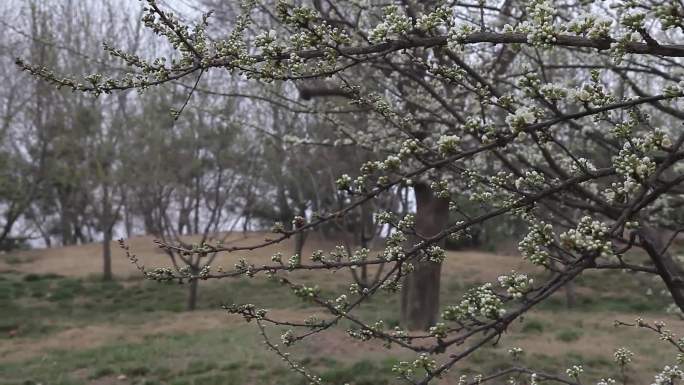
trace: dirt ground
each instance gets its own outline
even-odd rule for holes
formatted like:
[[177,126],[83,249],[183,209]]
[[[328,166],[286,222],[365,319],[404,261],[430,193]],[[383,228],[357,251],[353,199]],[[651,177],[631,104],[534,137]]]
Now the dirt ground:
[[[19,272],[39,274],[53,273],[65,276],[84,277],[100,274],[102,270],[102,244],[90,244],[44,249],[29,250],[12,254],[19,261],[9,264],[6,259],[0,258],[0,270],[15,270]],[[456,273],[469,275],[474,280],[488,281],[514,269],[520,271],[530,270],[529,264],[525,264],[519,257],[474,251],[449,251],[443,270],[447,274]],[[288,256],[287,252],[294,249],[292,238],[279,243],[252,251],[241,251],[230,253],[221,253],[213,263],[214,270],[220,266],[228,270],[242,258],[246,258],[248,262],[258,265],[269,263],[272,255],[279,251],[283,252],[285,260]],[[143,265],[149,268],[171,266],[171,262],[167,255],[157,247],[152,236],[139,236],[125,240],[127,244]],[[114,275],[120,278],[127,278],[141,274],[128,260],[116,241],[112,243],[112,263]],[[274,235],[257,231],[249,233],[237,233],[228,237],[224,243],[231,246],[243,246],[257,244]],[[335,241],[323,240],[316,234],[311,234],[307,239],[303,253],[305,258],[316,250],[331,251],[336,245]]]

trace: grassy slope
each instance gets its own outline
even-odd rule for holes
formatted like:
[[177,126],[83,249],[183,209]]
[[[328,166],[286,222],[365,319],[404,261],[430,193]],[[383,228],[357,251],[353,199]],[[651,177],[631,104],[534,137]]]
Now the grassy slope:
[[[288,319],[301,320],[317,310],[291,296],[275,284],[261,279],[201,282],[200,311],[192,313],[184,312],[185,288],[179,285],[142,282],[121,255],[116,258],[115,269],[120,279],[116,282],[103,283],[96,279],[100,261],[97,245],[81,246],[0,256],[0,384],[305,384],[302,379],[289,372],[273,354],[265,350],[254,326],[230,317],[219,309],[221,303],[256,303]],[[672,329],[682,332],[680,323],[664,313],[665,302],[657,297],[644,295],[646,286],[659,290],[655,282],[642,277],[614,272],[584,275],[577,286],[578,306],[570,311],[565,309],[562,296],[554,298],[511,328],[497,346],[489,346],[452,371],[442,383],[455,383],[457,376],[510,365],[506,350],[516,345],[526,349],[525,362],[552,371],[558,371],[580,361],[584,362],[588,382],[600,373],[616,375],[610,360],[615,347],[627,346],[637,353],[634,367],[629,374],[633,381],[649,381],[652,370],[671,361],[670,349],[653,336],[636,330],[612,327],[614,319],[630,321],[640,314],[646,319],[668,319]],[[414,356],[394,348],[388,352],[375,344],[353,342],[345,337],[343,325],[336,330],[294,347],[292,352],[332,383],[379,384],[396,382],[389,369],[398,359],[409,359]],[[472,252],[451,253],[446,265],[442,297],[444,304],[455,303],[466,288],[514,269],[526,270],[519,258]],[[383,318],[391,324],[396,322],[398,305],[396,296],[382,296],[361,308],[362,314],[368,320]],[[348,284],[348,272],[333,274],[298,273],[295,278],[320,284],[326,291],[342,290]],[[149,238],[132,240],[133,247],[147,266],[164,266],[169,264],[155,249]],[[263,263],[277,247],[262,252],[226,256],[216,264],[229,267],[241,256],[255,263]],[[314,239],[309,242],[307,253],[314,249],[330,250],[333,244]],[[253,234],[250,239],[236,242],[254,241],[263,235]],[[291,245],[285,244],[282,251],[291,250]]]

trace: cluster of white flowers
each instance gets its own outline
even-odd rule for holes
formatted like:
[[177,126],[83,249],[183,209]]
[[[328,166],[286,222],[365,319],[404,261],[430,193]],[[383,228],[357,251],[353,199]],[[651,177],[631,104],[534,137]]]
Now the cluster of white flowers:
[[536,373],[532,373],[530,376],[530,380],[529,385],[538,385],[538,384],[537,380],[538,376]]
[[585,158],[577,158],[576,161],[572,161],[569,166],[570,170],[573,175],[581,175],[587,172],[593,172],[597,170],[593,163],[589,160]]
[[662,29],[667,30],[678,27],[682,29],[684,25],[681,16],[684,12],[682,5],[675,2],[671,2],[669,3],[665,2],[656,6],[654,12],[655,16],[660,20]]
[[163,282],[164,281],[171,281],[175,279],[175,275],[171,269],[163,267],[159,267],[152,270],[146,271],[144,273],[146,279]]
[[442,318],[446,320],[465,320],[471,318],[483,317],[491,319],[497,319],[504,315],[506,311],[503,307],[503,303],[499,297],[492,289],[492,283],[486,283],[481,286],[470,290],[464,295],[462,300],[458,305],[446,307],[442,314]]
[[633,355],[634,357],[634,353],[624,347],[623,347],[616,349],[614,353],[614,359],[617,364],[622,367],[623,367],[627,366],[632,360]]
[[671,385],[675,383],[675,380],[681,380],[684,376],[684,372],[677,367],[679,366],[665,366],[661,372],[656,375],[654,381],[651,385]]
[[450,197],[450,192],[448,186],[448,182],[445,180],[438,180],[440,181],[435,181],[431,182],[430,187],[438,198],[446,199]]
[[312,262],[325,262],[325,256],[323,250],[317,250],[313,251],[311,256],[310,258]]
[[[617,173],[624,179],[620,182],[616,182],[612,183],[611,187],[604,191],[604,196],[611,202],[623,201],[633,192],[639,187],[639,181],[643,181],[656,171],[656,163],[648,156],[643,154],[642,150],[646,150],[652,146],[639,137],[633,140],[625,143],[624,147],[612,161]],[[650,136],[650,142],[654,143],[659,140],[662,144],[664,139],[653,139],[657,136]],[[637,142],[637,149],[639,153],[636,153],[632,145]],[[669,143],[669,139],[665,139],[665,143]]]
[[406,158],[413,154],[417,153],[420,148],[420,142],[416,139],[408,139],[403,142],[399,150],[398,154],[401,159]]
[[461,141],[460,137],[456,135],[442,135],[438,140],[437,145],[438,143],[438,150],[441,155],[446,156],[452,154],[456,152]]
[[597,385],[615,385],[616,383],[616,381],[614,379],[610,378],[603,378],[597,382]]
[[392,372],[396,374],[396,375],[404,378],[408,378],[413,377],[415,368],[414,367],[410,362],[406,361],[401,361],[391,367]]
[[521,356],[524,354],[524,350],[522,348],[518,347],[513,347],[509,349],[508,348],[508,353],[511,355],[514,360],[516,360]]
[[393,231],[386,239],[385,243],[390,246],[399,246],[404,243],[407,239],[407,237],[405,233],[401,231]]
[[684,90],[684,82],[680,82],[676,84],[668,84],[663,87],[662,92],[665,96],[673,98],[681,95],[683,90]]
[[627,178],[633,178],[639,180],[644,180],[655,171],[656,165],[654,161],[648,156],[640,156],[632,152],[632,150],[627,148],[628,144],[625,144],[626,147],[621,150],[617,156],[613,158],[613,164],[617,173]]
[[376,222],[381,225],[387,224],[391,224],[392,222],[392,215],[390,212],[386,211],[380,211],[382,212],[375,213],[374,217]]
[[435,325],[429,328],[429,334],[434,337],[439,338],[445,338],[447,335],[449,329],[448,328],[445,323],[436,323]]
[[580,365],[573,365],[573,366],[567,369],[566,368],[566,373],[568,376],[576,379],[579,375],[583,373],[583,367]]
[[404,216],[397,224],[397,228],[401,230],[405,230],[412,229],[415,225],[415,215],[411,213],[409,213]]
[[392,372],[399,376],[407,379],[412,377],[416,372],[416,371],[421,369],[427,371],[431,371],[437,368],[437,362],[433,359],[431,359],[429,355],[425,353],[421,353],[413,362],[402,361],[392,366]]
[[[384,291],[390,293],[396,293],[400,291],[403,285],[399,282],[401,281],[393,280],[386,280],[381,284],[380,288]],[[410,267],[410,264],[406,265]],[[402,257],[403,259],[403,254]]]
[[393,155],[389,155],[384,161],[380,163],[379,168],[382,170],[397,170],[401,164],[401,159],[399,156]]
[[513,183],[514,174],[510,172],[503,171],[499,171],[494,175],[490,177],[490,182],[494,185],[504,188],[505,187],[511,183]]
[[327,258],[323,258],[322,256],[321,260],[327,262],[333,262],[338,263],[348,256],[347,253],[347,249],[343,246],[341,245],[337,245],[328,253],[329,257]]
[[393,330],[390,333],[391,336],[395,338],[401,339],[405,339],[408,337],[409,333],[398,326],[395,326]]
[[285,346],[289,346],[293,344],[296,340],[296,337],[293,331],[294,330],[288,329],[280,336],[281,341]]
[[399,245],[389,245],[384,248],[383,252],[382,257],[385,261],[390,261],[403,260],[405,257],[404,249]]
[[446,258],[446,251],[440,247],[436,245],[432,245],[425,250],[426,258],[428,261],[436,263],[442,263]]
[[591,81],[582,83],[579,87],[569,90],[568,97],[571,100],[578,102],[600,107],[615,101],[615,97],[610,93],[605,90],[600,78],[600,72],[597,70],[591,70],[590,74],[591,76]]
[[274,57],[281,54],[284,51],[285,47],[277,43],[277,34],[275,30],[270,30],[267,32],[263,32],[255,37],[255,47],[261,48],[263,55]]
[[254,304],[246,303],[248,304],[236,305],[238,304],[225,305],[221,306],[231,314],[239,314],[243,316],[248,322],[254,319],[260,320],[265,318],[267,314],[267,310],[261,308],[257,308]]
[[542,187],[544,183],[545,179],[543,174],[537,171],[534,170],[530,171],[525,171],[524,176],[516,179],[515,184],[516,189],[520,191]]
[[[362,248],[355,250],[349,257],[349,261],[352,263],[358,264],[363,262],[367,260],[370,250],[366,248]],[[355,265],[351,267],[352,269],[356,267]]]
[[626,53],[627,52],[626,47],[629,43],[638,42],[642,40],[642,36],[639,32],[633,31],[635,32],[628,32],[624,34],[615,41],[611,43],[610,48],[610,54],[612,59],[614,63],[619,65],[623,60]]
[[197,274],[198,278],[205,280],[208,279],[209,276],[211,272],[211,266],[209,265],[204,265]]
[[615,182],[611,184],[611,186],[603,191],[603,194],[606,199],[611,202],[620,202],[625,201],[627,196],[638,188],[638,183],[632,178],[626,178],[623,182],[619,183]]
[[293,254],[288,260],[288,264],[287,262],[288,269],[294,269],[301,265],[301,256],[298,254]]
[[645,12],[637,12],[632,10],[627,12],[622,15],[620,22],[623,26],[632,31],[637,32],[644,29],[644,24],[646,16]]
[[578,35],[584,35],[592,39],[604,39],[609,37],[610,29],[613,23],[613,21],[604,17],[589,13],[583,13],[578,17],[571,21],[568,26],[568,30]]
[[604,223],[594,220],[588,216],[584,216],[579,222],[576,229],[571,229],[559,235],[563,246],[569,249],[580,253],[591,252],[598,252],[603,257],[613,256],[612,248],[612,244],[609,239],[608,226]]
[[526,72],[516,81],[517,85],[525,96],[530,97],[536,97],[539,93],[542,82],[539,76],[536,72],[532,72],[529,67],[526,66],[521,69]]
[[380,320],[369,326],[361,329],[347,329],[347,334],[351,337],[363,341],[368,341],[382,333],[385,326],[384,321]]
[[347,174],[343,174],[341,177],[336,180],[336,185],[339,190],[348,190],[351,188],[353,179]]
[[292,288],[293,293],[297,296],[303,299],[309,299],[317,296],[321,289],[317,286],[311,287],[303,285],[299,285],[301,286],[296,286]]
[[546,265],[548,262],[549,254],[546,248],[553,240],[553,229],[552,225],[541,222],[532,224],[528,233],[519,243],[518,248],[524,258],[536,265]]
[[449,49],[459,52],[464,49],[464,42],[467,37],[475,31],[475,27],[470,24],[462,24],[458,26],[452,26],[449,31],[447,38],[447,45]]
[[672,146],[672,142],[667,132],[660,128],[654,128],[653,130],[648,132],[643,138],[642,140],[637,139],[635,144],[643,151],[651,151],[657,149],[664,148],[666,149]]
[[554,24],[554,19],[557,14],[557,10],[553,6],[553,2],[549,0],[532,0],[528,2],[527,9],[528,19],[514,27],[508,24],[503,27],[503,32],[518,32],[527,34],[527,42],[535,46],[542,47],[550,47],[556,40],[556,36],[566,28],[563,26],[558,26]]
[[545,97],[550,100],[554,101],[558,100],[562,100],[568,97],[569,93],[568,89],[562,85],[551,83],[546,83],[539,88],[540,93]]
[[381,162],[377,161],[369,161],[363,163],[360,168],[360,172],[364,175],[369,175],[381,169]]
[[603,194],[611,201],[617,201],[624,200],[629,194],[637,189],[640,181],[649,177],[656,170],[656,164],[647,153],[663,148],[669,148],[672,144],[670,137],[664,130],[657,128],[651,130],[641,137],[635,137],[632,132],[640,120],[647,120],[648,116],[639,116],[634,112],[630,112],[630,117],[628,121],[616,124],[612,131],[615,136],[626,141],[618,155],[613,158],[613,163],[617,173],[624,178],[621,183],[615,183]]
[[624,121],[616,122],[614,126],[611,129],[611,133],[617,138],[621,140],[628,140],[632,138],[633,132],[640,122],[641,118],[636,112],[635,110],[630,110],[628,113],[629,119]]
[[345,311],[349,305],[348,298],[346,294],[342,294],[336,298],[335,301],[334,305],[333,305],[336,310],[341,313]]
[[[249,277],[252,277],[254,274],[254,265],[249,263],[246,259],[241,257],[234,265],[235,270],[240,272],[244,274]],[[206,275],[205,278],[203,279],[206,279]]]
[[446,6],[439,6],[433,11],[429,13],[419,16],[416,21],[416,28],[422,31],[428,32],[432,32],[439,27],[448,25],[451,21],[453,12],[452,9]]
[[530,290],[533,283],[533,279],[528,277],[526,274],[520,274],[515,271],[511,271],[511,273],[507,275],[502,275],[498,277],[498,281],[501,286],[506,289],[507,293],[514,298],[520,298],[524,295]]
[[401,13],[399,9],[396,5],[391,5],[384,8],[384,17],[383,21],[370,31],[370,40],[373,42],[381,42],[393,36],[407,34],[412,28],[412,22],[411,18]]
[[351,283],[349,287],[349,291],[351,294],[358,295],[362,293],[362,291],[361,286],[357,283]]
[[509,114],[505,119],[510,129],[514,133],[518,133],[522,131],[525,127],[535,122],[537,118],[537,112],[535,108],[531,107],[519,107],[513,114]]
[[431,359],[429,355],[426,353],[421,353],[413,363],[413,366],[417,368],[421,367],[428,371],[431,371],[437,368],[437,362],[433,359]]

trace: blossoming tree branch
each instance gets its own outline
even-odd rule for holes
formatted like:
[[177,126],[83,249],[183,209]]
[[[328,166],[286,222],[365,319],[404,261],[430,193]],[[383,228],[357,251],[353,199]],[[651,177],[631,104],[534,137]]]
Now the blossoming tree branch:
[[[159,246],[180,256],[181,265],[218,254],[260,249],[348,215],[356,208],[410,185],[415,193],[416,213],[401,215],[390,211],[376,212],[374,221],[392,230],[379,253],[363,248],[346,253],[342,248],[305,255],[273,255],[270,264],[256,265],[244,259],[230,269],[213,269],[211,264],[147,268],[121,243],[148,279],[180,282],[245,276],[277,280],[297,296],[320,307],[328,316],[295,322],[278,320],[256,304],[227,304],[225,309],[257,323],[268,346],[311,383],[323,382],[286,352],[288,346],[337,326],[342,320],[356,326],[348,331],[349,338],[398,346],[415,352],[416,359],[395,365],[396,375],[411,384],[429,384],[486,344],[497,342],[512,323],[589,270],[624,270],[657,276],[666,286],[675,308],[684,310],[684,268],[669,250],[684,227],[682,208],[684,200],[683,56],[684,5],[680,1],[632,0],[563,2],[550,0],[394,1],[379,6],[372,0],[257,1],[244,0],[232,25],[213,24],[211,11],[190,25],[153,0],[144,2],[144,24],[174,49],[171,55],[147,59],[106,42],[103,49],[130,69],[124,76],[59,74],[59,69],[38,67],[18,58],[19,67],[56,86],[96,95],[132,89],[146,90],[165,83],[187,80],[195,84],[206,72],[217,71],[228,77],[242,77],[257,84],[279,82],[296,86],[305,100],[325,98],[362,107],[369,112],[356,132],[342,131],[339,114],[327,116],[330,128],[351,143],[374,151],[380,158],[365,163],[355,175],[339,175],[337,185],[347,205],[336,211],[314,212],[292,218],[292,226],[273,225],[275,236],[258,244],[239,246],[205,243],[189,246],[161,242]],[[523,221],[529,229],[518,245],[521,259],[550,271],[541,282],[514,271],[469,291],[461,298],[439,298],[439,279],[445,239],[467,237],[474,226],[501,219]],[[353,282],[347,291],[331,296],[294,280],[288,273],[299,270],[324,272],[385,265],[374,284],[363,287]],[[472,383],[524,378],[524,383],[550,382],[579,385],[583,367],[574,365],[564,373],[540,373],[533,368],[515,367],[477,377]],[[676,338],[663,324],[641,320],[619,323],[653,332],[674,346],[673,361],[654,375],[654,384],[672,384],[684,375],[676,365],[683,361],[684,341]],[[356,311],[366,300],[383,292],[402,297],[402,325],[390,330],[382,320],[362,319]],[[621,348],[614,354],[618,366],[631,361],[631,352]],[[279,342],[271,341],[267,329],[286,327]],[[176,119],[183,119],[183,104],[172,111]],[[477,209],[461,207],[464,198]]]

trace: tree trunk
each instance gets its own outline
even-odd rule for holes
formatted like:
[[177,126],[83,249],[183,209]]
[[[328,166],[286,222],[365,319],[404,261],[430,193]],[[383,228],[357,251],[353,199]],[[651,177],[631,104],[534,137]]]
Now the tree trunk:
[[[303,255],[303,250],[307,235],[307,232],[298,232],[295,236],[295,247],[294,254],[298,254],[301,258]],[[306,206],[300,206],[299,213],[300,216],[304,217],[306,213],[305,210]],[[293,229],[294,231],[294,226]]]
[[305,244],[306,236],[307,234],[303,232],[298,232],[295,236],[294,254],[298,254],[301,258],[303,254],[303,249]]
[[660,230],[653,228],[646,227],[639,230],[643,243],[643,247],[648,254],[671,295],[676,305],[684,312],[684,270],[665,247],[669,238],[672,234],[670,231]]
[[[428,261],[413,262],[415,270],[403,278],[401,298],[401,311],[400,322],[403,327],[410,330],[426,330],[436,323],[439,311],[439,299],[441,264]],[[416,202],[416,232],[423,237],[432,237],[444,229],[448,221],[448,199],[437,198],[426,184],[421,183],[414,186]],[[409,247],[413,246],[418,240],[413,239]],[[442,246],[444,242],[440,242]]]
[[199,228],[200,206],[201,199],[200,188],[200,181],[199,177],[195,177],[195,193],[194,216],[194,234],[199,234],[200,232]]
[[[372,249],[370,244],[375,234],[373,218],[373,214],[368,202],[361,205],[360,229],[359,242],[361,248]],[[360,268],[361,271],[360,276],[360,282],[358,282],[362,288],[368,288],[376,282],[370,283],[368,277],[368,266],[364,264]]]
[[292,228],[291,224],[294,214],[289,204],[286,194],[285,188],[280,183],[277,187],[277,201],[279,220],[286,229],[289,230]]
[[112,237],[112,230],[107,228],[104,232],[104,238],[102,243],[103,249],[103,280],[108,281],[113,280],[112,265],[111,245]]
[[123,205],[124,213],[124,225],[126,233],[126,237],[129,238],[132,236],[133,228],[131,214],[126,195],[124,195],[124,201]]
[[[577,297],[575,289],[575,285],[574,281],[569,281],[564,285],[563,289],[565,296],[565,304],[568,309],[572,308],[576,305]],[[554,269],[560,269],[559,264],[552,260],[551,264]],[[556,273],[550,272],[550,278]]]
[[192,311],[196,309],[197,305],[198,291],[198,287],[199,281],[196,279],[192,279],[189,283],[189,289],[188,296],[187,309],[188,311]]
[[569,281],[571,282],[566,283],[564,287],[566,299],[566,306],[568,309],[573,308],[576,306],[577,301],[577,297],[575,289],[575,285],[574,281]]

